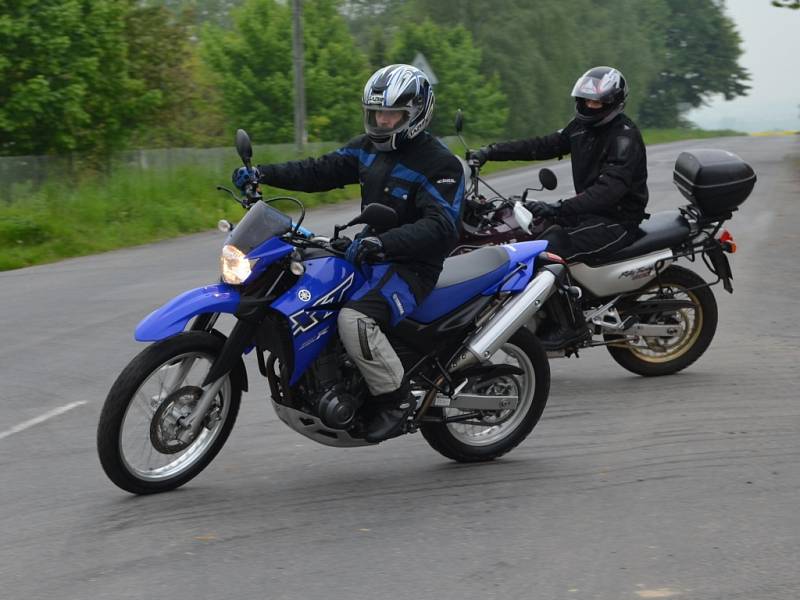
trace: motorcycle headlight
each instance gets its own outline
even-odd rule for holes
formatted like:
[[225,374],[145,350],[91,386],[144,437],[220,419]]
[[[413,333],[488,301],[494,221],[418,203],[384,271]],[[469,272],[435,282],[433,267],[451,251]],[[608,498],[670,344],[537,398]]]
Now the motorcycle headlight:
[[226,283],[234,285],[241,284],[251,275],[253,265],[255,264],[256,260],[247,259],[242,251],[232,245],[225,245],[222,249],[220,260],[222,280]]

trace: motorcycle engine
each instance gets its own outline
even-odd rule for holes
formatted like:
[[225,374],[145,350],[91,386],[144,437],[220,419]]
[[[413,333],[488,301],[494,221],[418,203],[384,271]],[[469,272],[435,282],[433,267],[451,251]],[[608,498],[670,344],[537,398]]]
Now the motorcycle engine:
[[300,386],[309,411],[319,417],[325,425],[333,429],[346,430],[354,424],[357,411],[363,402],[359,395],[350,392],[359,388],[357,383],[360,379],[357,369],[348,358],[340,341],[336,340],[331,343],[318,357],[302,377]]
[[356,399],[352,394],[340,391],[334,388],[325,392],[319,400],[317,408],[318,414],[325,425],[333,429],[337,429],[346,430],[352,425],[355,419],[356,411],[360,403]]

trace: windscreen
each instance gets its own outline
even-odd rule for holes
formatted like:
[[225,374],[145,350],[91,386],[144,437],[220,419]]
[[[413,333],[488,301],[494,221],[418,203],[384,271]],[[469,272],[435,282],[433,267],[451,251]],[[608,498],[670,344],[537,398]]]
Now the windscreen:
[[270,238],[282,235],[290,231],[292,226],[292,222],[290,217],[262,202],[258,202],[249,209],[247,213],[230,234],[226,243],[234,246],[246,254]]

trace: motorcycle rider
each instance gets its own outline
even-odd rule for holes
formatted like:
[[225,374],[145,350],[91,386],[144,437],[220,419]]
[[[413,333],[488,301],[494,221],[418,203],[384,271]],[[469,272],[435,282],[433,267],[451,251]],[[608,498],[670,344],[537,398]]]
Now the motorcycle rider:
[[403,64],[393,64],[377,70],[366,83],[362,98],[365,132],[340,149],[317,158],[259,166],[255,169],[239,168],[233,173],[234,184],[241,189],[254,178],[259,182],[281,188],[308,192],[328,190],[348,184],[361,183],[361,207],[377,202],[393,208],[398,214],[397,226],[381,234],[365,230],[346,246],[346,258],[359,266],[366,258],[389,262],[373,269],[368,292],[354,296],[344,306],[338,316],[339,334],[347,353],[361,371],[371,396],[369,401],[375,413],[367,423],[365,440],[376,443],[402,433],[404,423],[416,407],[400,360],[386,337],[387,332],[410,313],[434,288],[444,261],[457,242],[464,189],[463,170],[457,158],[441,143],[426,131],[433,114],[434,94],[427,76],[417,68]]
[[[550,220],[554,225],[546,230],[540,238],[549,240],[548,249],[568,261],[585,260],[612,253],[635,241],[638,226],[646,215],[645,210],[648,199],[646,155],[645,146],[638,128],[623,112],[630,88],[620,70],[604,65],[587,70],[576,82],[571,93],[576,105],[575,116],[563,129],[549,135],[516,141],[495,143],[470,153],[468,159],[472,165],[481,166],[488,160],[542,160],[571,155],[575,196],[552,203],[535,201],[525,204],[533,215]],[[580,340],[589,333],[581,318],[574,319],[564,314],[565,305],[551,307],[559,326],[542,335],[542,340],[546,348],[555,349]]]

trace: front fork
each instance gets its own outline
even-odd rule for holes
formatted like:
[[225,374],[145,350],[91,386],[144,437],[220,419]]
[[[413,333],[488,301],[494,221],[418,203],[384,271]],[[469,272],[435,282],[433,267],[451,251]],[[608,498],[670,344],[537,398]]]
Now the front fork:
[[[156,406],[165,399],[168,395],[181,386],[194,364],[196,358],[187,358],[169,367],[169,371],[166,376],[162,390],[158,395],[151,398],[152,403]],[[189,328],[189,331],[200,331],[211,332],[221,313],[202,313],[195,318]]]
[[202,331],[211,332],[220,315],[217,311],[216,313],[203,313],[198,315],[193,321],[190,327],[190,331]]
[[[209,382],[208,377],[214,370],[219,368],[220,357],[216,358],[203,384],[204,391],[201,397],[190,414],[186,417],[182,417],[179,421],[182,430],[178,437],[183,443],[188,443],[197,437],[205,421],[205,417],[227,376],[227,371]],[[161,394],[167,394],[171,390],[177,389],[183,382],[194,364],[196,358],[187,358],[180,362],[175,370],[169,374],[164,387],[166,391]],[[190,331],[198,331],[211,332],[221,313],[203,313],[196,317],[189,328]],[[225,347],[222,354],[230,354],[225,352]]]

